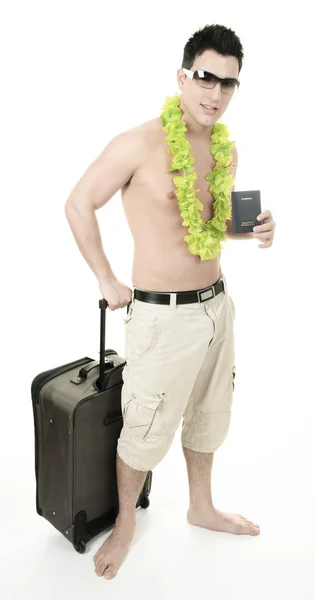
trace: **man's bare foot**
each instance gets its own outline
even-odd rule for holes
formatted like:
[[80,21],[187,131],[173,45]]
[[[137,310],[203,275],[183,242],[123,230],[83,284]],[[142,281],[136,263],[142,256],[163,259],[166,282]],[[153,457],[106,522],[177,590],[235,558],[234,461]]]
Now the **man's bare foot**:
[[119,521],[119,517],[116,521],[115,528],[111,534],[106,540],[95,555],[93,559],[95,564],[95,572],[99,577],[103,576],[107,579],[113,579],[116,575],[127,553],[134,536],[136,525],[136,516],[127,521]]
[[192,525],[218,531],[236,534],[246,534],[254,536],[259,535],[260,531],[259,526],[249,521],[239,514],[229,513],[225,513],[217,510],[212,506],[210,505],[206,508],[190,508],[187,514],[187,520]]

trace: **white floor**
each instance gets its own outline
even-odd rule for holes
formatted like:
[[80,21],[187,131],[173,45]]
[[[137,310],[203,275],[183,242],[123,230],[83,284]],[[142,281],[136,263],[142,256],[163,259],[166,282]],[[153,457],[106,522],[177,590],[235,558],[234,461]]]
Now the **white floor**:
[[[135,542],[116,579],[110,582],[96,576],[92,559],[104,536],[100,536],[89,544],[85,555],[78,555],[63,537],[34,512],[34,487],[31,475],[32,466],[26,456],[14,460],[4,472],[4,497],[2,497],[1,598],[5,600],[73,598],[140,598],[165,599],[204,597],[218,600],[247,599],[264,600],[268,598],[313,600],[315,596],[315,585],[312,575],[314,563],[314,496],[309,491],[309,479],[312,475],[313,456],[306,454],[307,438],[311,433],[311,425],[302,420],[288,421],[282,442],[276,438],[274,426],[267,434],[265,429],[266,421],[259,427],[252,412],[253,426],[241,429],[242,406],[234,420],[230,438],[217,454],[213,475],[215,504],[221,509],[241,513],[261,525],[260,537],[236,536],[191,527],[185,520],[188,492],[184,467],[178,438],[164,462],[155,470],[150,506],[147,511],[139,509],[137,516],[138,526]],[[292,449],[292,431],[299,437],[299,446]],[[277,409],[273,417],[275,421],[283,420]],[[241,449],[237,439],[241,434],[243,441]],[[305,427],[305,437],[301,435],[300,426]]]

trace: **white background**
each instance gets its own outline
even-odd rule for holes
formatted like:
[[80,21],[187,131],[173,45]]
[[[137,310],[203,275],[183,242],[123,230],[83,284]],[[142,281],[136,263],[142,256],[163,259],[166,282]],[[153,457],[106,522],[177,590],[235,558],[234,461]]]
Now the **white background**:
[[[1,299],[1,506],[0,593],[3,600],[54,598],[149,598],[205,597],[217,600],[314,598],[315,584],[310,572],[314,562],[314,308],[314,117],[312,87],[312,23],[306,2],[299,2],[294,11],[285,1],[251,5],[241,2],[211,3],[207,2],[74,2],[3,2],[1,9]],[[261,536],[253,538],[190,528],[185,519],[188,506],[188,485],[178,434],[168,455],[155,470],[149,511],[139,511],[136,541],[116,579],[110,582],[96,576],[92,559],[104,536],[95,539],[82,556],[35,511],[34,440],[30,387],[33,377],[42,371],[87,356],[98,358],[99,330],[98,283],[77,248],[64,214],[64,203],[78,179],[114,135],[159,115],[166,97],[178,91],[176,77],[186,41],[198,29],[214,22],[233,28],[242,41],[245,53],[240,89],[223,118],[237,144],[240,159],[235,189],[261,189],[262,209],[271,209],[277,224],[274,246],[267,250],[258,249],[258,241],[228,241],[221,262],[236,306],[236,346],[237,366],[232,423],[228,439],[215,456],[213,471],[213,499],[218,509],[239,513],[261,525]],[[131,286],[132,244],[118,193],[98,215],[105,251],[118,278]],[[107,313],[107,346],[124,355],[124,310]]]

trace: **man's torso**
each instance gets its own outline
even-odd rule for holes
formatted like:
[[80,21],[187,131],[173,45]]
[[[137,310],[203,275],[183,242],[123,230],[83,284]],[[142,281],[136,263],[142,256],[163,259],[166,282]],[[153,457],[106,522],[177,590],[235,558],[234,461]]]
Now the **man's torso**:
[[[201,261],[200,257],[191,254],[184,239],[188,232],[188,227],[183,227],[177,199],[174,193],[176,188],[173,179],[179,172],[169,172],[172,157],[168,152],[165,133],[162,129],[161,120],[158,118],[139,126],[144,128],[146,143],[146,157],[134,175],[121,191],[123,206],[128,224],[134,240],[134,251],[132,281],[135,287],[145,290],[166,292],[201,289],[214,283],[221,277],[220,254],[213,260]],[[204,178],[215,167],[215,160],[210,152],[210,140],[202,141],[185,133],[191,145],[191,151],[195,159],[194,166],[197,176],[196,189],[201,191],[196,193],[203,205],[201,217],[205,223],[213,217],[213,197],[209,190],[210,183]]]

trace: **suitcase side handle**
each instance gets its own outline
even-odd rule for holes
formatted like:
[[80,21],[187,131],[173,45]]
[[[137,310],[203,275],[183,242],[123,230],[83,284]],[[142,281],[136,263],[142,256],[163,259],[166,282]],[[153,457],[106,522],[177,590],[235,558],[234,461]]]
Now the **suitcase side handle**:
[[[83,379],[86,380],[91,371],[95,368],[100,366],[100,361],[97,360],[90,363],[86,366],[82,367],[79,372],[79,378],[83,380]],[[114,361],[107,358],[105,358],[105,364],[109,367],[113,367],[114,365]]]

